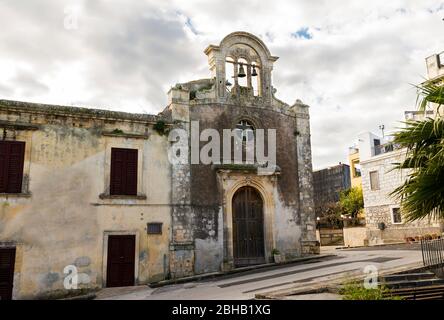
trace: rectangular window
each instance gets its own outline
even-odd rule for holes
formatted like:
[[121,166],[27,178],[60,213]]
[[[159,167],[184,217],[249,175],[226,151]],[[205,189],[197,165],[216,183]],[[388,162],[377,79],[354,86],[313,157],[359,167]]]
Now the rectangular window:
[[110,195],[137,195],[137,178],[138,156],[138,150],[136,149],[112,148],[111,153],[111,166],[110,189]]
[[400,208],[392,208],[392,220],[394,224],[398,224],[402,223],[402,217]]
[[147,234],[162,234],[162,223],[148,223],[147,226]]
[[361,166],[359,162],[360,161],[353,161],[352,165],[353,169],[353,177],[360,177],[361,175]]
[[370,173],[370,182],[371,190],[379,190],[379,178],[378,171],[373,171],[371,172]]
[[17,141],[0,141],[0,193],[22,193],[22,188],[23,170],[24,160],[25,142]]

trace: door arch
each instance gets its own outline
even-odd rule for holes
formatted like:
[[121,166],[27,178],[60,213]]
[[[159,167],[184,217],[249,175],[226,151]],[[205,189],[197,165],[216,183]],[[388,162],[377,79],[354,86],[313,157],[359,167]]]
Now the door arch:
[[234,265],[237,267],[265,263],[264,232],[264,209],[263,200],[259,192],[254,188],[250,186],[245,186],[238,189],[233,196],[232,203],[233,216],[232,220],[233,226],[233,251]]

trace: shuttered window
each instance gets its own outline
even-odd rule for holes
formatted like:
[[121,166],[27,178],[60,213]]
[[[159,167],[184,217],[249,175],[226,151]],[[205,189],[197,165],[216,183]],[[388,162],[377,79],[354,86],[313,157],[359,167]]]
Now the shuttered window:
[[22,188],[23,170],[24,158],[25,142],[15,141],[0,141],[0,193],[22,193]]
[[137,178],[138,156],[138,150],[136,149],[112,148],[111,153],[111,167],[110,190],[110,195],[137,195]]

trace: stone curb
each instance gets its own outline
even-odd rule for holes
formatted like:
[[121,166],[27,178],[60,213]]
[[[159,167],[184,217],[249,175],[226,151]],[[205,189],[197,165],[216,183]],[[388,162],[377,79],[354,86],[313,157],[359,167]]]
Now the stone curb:
[[393,243],[379,244],[363,246],[350,246],[348,247],[344,246],[340,247],[336,247],[335,250],[342,250],[358,248],[364,248],[379,247],[395,245],[405,244],[409,244],[405,242],[395,242]]
[[248,271],[259,270],[263,270],[269,268],[272,270],[282,267],[307,261],[326,258],[336,256],[335,254],[323,254],[319,255],[316,255],[298,258],[283,262],[284,263],[270,263],[246,267],[239,268],[224,272],[218,272],[210,273],[188,277],[181,278],[172,280],[166,280],[147,284],[151,288],[156,288],[168,285],[175,284],[180,284],[195,281],[199,281],[207,279],[215,278],[228,275],[240,273]]
[[91,293],[89,294],[88,294],[76,296],[60,299],[58,300],[92,300],[96,298],[96,294],[95,293]]

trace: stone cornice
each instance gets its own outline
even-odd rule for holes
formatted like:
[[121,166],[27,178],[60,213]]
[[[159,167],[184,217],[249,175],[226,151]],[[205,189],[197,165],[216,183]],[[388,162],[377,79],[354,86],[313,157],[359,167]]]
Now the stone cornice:
[[154,123],[161,118],[160,116],[148,114],[143,114],[114,111],[99,109],[79,107],[55,105],[7,100],[0,100],[0,111],[14,111],[30,113],[73,117],[90,118],[103,119],[124,120],[148,123]]

